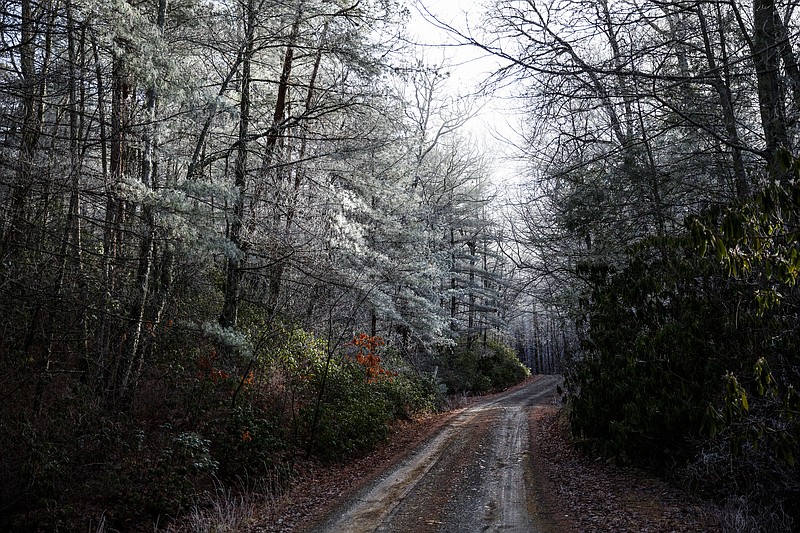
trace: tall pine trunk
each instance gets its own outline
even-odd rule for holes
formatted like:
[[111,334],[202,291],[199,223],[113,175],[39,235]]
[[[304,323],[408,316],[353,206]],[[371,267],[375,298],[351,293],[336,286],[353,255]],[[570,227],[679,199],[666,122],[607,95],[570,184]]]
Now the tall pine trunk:
[[754,0],[753,5],[754,28],[753,37],[753,60],[756,72],[759,107],[766,146],[764,152],[770,179],[783,185],[789,185],[789,174],[784,153],[789,147],[789,137],[787,131],[783,89],[780,72],[780,47],[778,41],[778,28],[776,22],[778,15],[774,0]]
[[238,252],[236,256],[226,258],[226,278],[223,309],[219,319],[220,325],[224,327],[235,327],[238,319],[238,312],[242,274],[241,267],[245,260],[246,252],[242,235],[245,198],[247,183],[248,141],[250,116],[251,82],[251,65],[254,46],[253,42],[256,19],[254,0],[248,0],[245,14],[245,39],[242,63],[239,129],[237,143],[237,155],[235,165],[235,186],[237,190],[227,236]]

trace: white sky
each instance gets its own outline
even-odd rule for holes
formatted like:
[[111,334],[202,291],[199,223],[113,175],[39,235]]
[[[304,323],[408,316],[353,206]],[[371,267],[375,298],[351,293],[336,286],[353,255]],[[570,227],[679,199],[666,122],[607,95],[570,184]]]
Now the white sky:
[[472,28],[479,28],[484,11],[481,0],[444,1],[428,0],[416,0],[411,8],[412,16],[410,28],[415,37],[421,44],[431,46],[432,52],[436,52],[435,47],[439,47],[438,53],[452,59],[459,67],[458,71],[455,75],[468,81],[470,76],[476,77],[490,73],[496,63],[493,59],[474,47],[459,45],[457,38],[438,26],[436,20],[431,20],[431,15],[443,23],[451,26],[465,34],[470,34]]
[[[474,93],[485,79],[498,68],[499,60],[476,47],[459,45],[456,38],[430,20],[428,12],[441,22],[451,26],[466,34],[474,34],[481,29],[485,9],[482,5],[486,0],[414,0],[411,6],[410,37],[426,47],[428,61],[434,63],[446,60],[453,65],[447,88],[456,96],[467,96]],[[520,118],[511,108],[509,101],[499,94],[481,100],[482,110],[465,126],[466,130],[494,156],[494,180],[498,185],[518,182],[520,170],[509,159],[513,149],[500,139],[505,138],[515,140],[517,136],[514,125]]]

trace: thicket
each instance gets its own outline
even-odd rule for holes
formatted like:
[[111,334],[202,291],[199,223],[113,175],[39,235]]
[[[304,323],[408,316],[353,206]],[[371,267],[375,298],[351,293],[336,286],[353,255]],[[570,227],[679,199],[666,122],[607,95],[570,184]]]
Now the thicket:
[[445,350],[441,359],[443,369],[440,374],[442,383],[450,393],[483,393],[502,390],[521,381],[530,374],[530,370],[520,362],[516,352],[509,346],[496,340],[478,341],[469,342],[465,340],[454,347]]
[[479,392],[507,387],[527,374],[510,349],[496,342],[462,351],[441,366],[447,380],[416,371],[380,337],[363,334],[333,343],[295,325],[260,322],[251,316],[243,320],[242,334],[212,324],[201,329],[174,324],[159,334],[163,337],[128,409],[110,410],[99,401],[92,384],[67,379],[50,383],[37,414],[29,406],[33,388],[7,396],[0,427],[3,526],[4,530],[85,530],[87,516],[102,517],[105,526],[125,530],[163,525],[189,511],[203,514],[202,496],[267,479],[267,490],[278,490],[289,482],[297,460],[342,461],[368,452],[389,435],[393,422],[444,406],[446,392]]
[[[103,516],[113,527],[128,530],[147,521],[164,523],[195,505],[200,494],[213,490],[216,482],[235,486],[237,480],[267,478],[278,484],[287,482],[296,459],[308,456],[340,461],[368,451],[387,435],[393,420],[410,417],[439,403],[434,382],[384,359],[381,338],[360,335],[336,349],[313,334],[293,326],[252,327],[249,336],[236,336],[227,331],[210,327],[198,340],[198,330],[175,326],[152,368],[145,376],[129,410],[110,411],[97,401],[91,386],[77,382],[63,387],[53,382],[38,417],[27,403],[13,401],[26,395],[9,395],[0,422],[0,446],[4,451],[0,466],[4,527],[13,530],[84,530],[87,512]],[[262,340],[257,349],[248,344],[257,332]]]
[[629,249],[623,267],[583,264],[577,270],[594,287],[583,303],[590,326],[580,359],[574,364],[568,377],[572,426],[579,443],[589,451],[671,474],[675,480],[730,505],[746,508],[741,514],[767,530],[785,530],[800,522],[795,503],[800,499],[800,477],[797,464],[800,439],[800,362],[797,355],[800,344],[800,293],[795,285],[800,274],[800,243],[797,232],[800,210],[800,189],[796,184],[788,187],[771,186],[745,201],[690,219],[684,232],[676,237],[648,238]]

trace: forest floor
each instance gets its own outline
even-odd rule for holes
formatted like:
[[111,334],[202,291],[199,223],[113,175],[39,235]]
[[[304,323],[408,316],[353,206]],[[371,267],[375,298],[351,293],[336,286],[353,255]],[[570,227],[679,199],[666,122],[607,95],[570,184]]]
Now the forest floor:
[[[557,397],[546,401],[530,402],[523,406],[526,420],[513,422],[527,429],[522,456],[526,459],[525,485],[535,487],[529,497],[536,516],[536,530],[546,532],[714,532],[721,531],[719,509],[634,469],[622,468],[592,459],[578,452],[570,441]],[[277,504],[259,518],[256,530],[260,532],[324,531],[323,522],[341,514],[344,503],[371,487],[410,456],[423,453],[429,443],[445,434],[475,406],[495,404],[543,377],[534,377],[508,391],[487,397],[467,399],[465,405],[445,413],[399,424],[386,444],[371,454],[345,464],[323,466],[316,464],[301,466],[295,483]],[[439,508],[456,505],[439,488],[464,492],[484,490],[468,483],[480,484],[479,477],[466,471],[484,467],[486,461],[484,445],[498,440],[509,428],[492,429],[498,418],[497,413],[470,418],[465,426],[470,434],[458,440],[465,449],[466,455],[478,462],[470,468],[449,467],[441,468],[433,490],[425,490],[424,483],[407,490],[421,493],[421,498],[440,498],[441,502],[432,501],[430,509],[413,509],[422,521],[414,527],[432,531],[460,530],[456,525],[446,523],[448,519],[437,515]],[[451,460],[455,452],[449,451],[435,463]],[[454,508],[455,516],[463,516],[466,509]],[[405,510],[391,512],[402,520]]]

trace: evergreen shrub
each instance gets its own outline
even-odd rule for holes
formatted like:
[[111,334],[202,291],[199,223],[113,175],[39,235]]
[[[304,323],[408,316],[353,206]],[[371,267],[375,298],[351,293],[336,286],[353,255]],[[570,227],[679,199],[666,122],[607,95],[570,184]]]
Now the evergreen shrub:
[[481,393],[502,390],[521,381],[530,374],[530,370],[520,362],[514,350],[505,344],[494,340],[489,340],[485,343],[477,341],[470,346],[465,342],[459,343],[443,360],[442,379],[450,393]]

